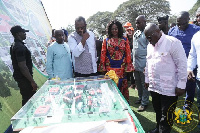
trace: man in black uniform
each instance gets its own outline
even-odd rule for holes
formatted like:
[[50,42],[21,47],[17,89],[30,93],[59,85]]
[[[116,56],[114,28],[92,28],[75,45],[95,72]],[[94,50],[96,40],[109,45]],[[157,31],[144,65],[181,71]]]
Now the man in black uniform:
[[161,16],[163,17],[159,16],[157,17],[159,29],[165,34],[168,35],[169,28],[168,24],[168,20],[169,16],[167,15],[165,16]]
[[33,96],[37,89],[37,85],[34,80],[33,77],[33,73],[32,68],[33,66],[31,57],[31,53],[24,44],[26,44],[22,41],[26,39],[26,33],[24,33],[29,31],[24,29],[23,29],[19,26],[13,26],[10,31],[12,34],[14,38],[14,43],[11,45],[10,50],[11,58],[14,71],[13,76],[15,80],[18,84],[19,89],[20,87],[20,92],[22,96],[22,106]]

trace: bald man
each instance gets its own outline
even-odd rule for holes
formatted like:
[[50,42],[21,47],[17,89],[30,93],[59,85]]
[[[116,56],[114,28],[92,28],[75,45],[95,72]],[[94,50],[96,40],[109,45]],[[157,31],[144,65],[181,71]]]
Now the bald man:
[[[185,93],[185,89],[187,77],[187,60],[184,49],[180,41],[173,37],[166,35],[160,31],[159,27],[152,23],[151,23],[146,26],[144,31],[145,35],[149,42],[147,49],[147,61],[145,71],[145,87],[150,91],[152,98],[152,102],[154,109],[156,113],[156,121],[157,123],[156,128],[147,133],[170,133],[173,122],[173,117],[172,116],[176,107],[176,104],[178,97]],[[170,113],[169,111],[170,108]]]
[[48,47],[47,52],[47,57],[46,70],[49,77],[49,79],[56,78],[54,77],[58,77],[62,80],[69,79],[67,78],[72,78],[72,63],[71,58],[70,49],[67,43],[65,42],[64,41],[64,31],[62,30],[55,30],[55,34],[56,42],[55,42]]
[[138,109],[139,112],[146,110],[147,107],[149,102],[149,94],[148,90],[145,89],[144,84],[145,82],[144,69],[146,65],[146,61],[147,49],[148,40],[146,38],[144,34],[144,29],[146,25],[146,20],[144,15],[141,15],[136,18],[136,22],[137,31],[134,33],[133,38],[133,51],[132,49],[133,55],[133,64],[135,69],[134,73],[135,81],[135,85],[137,86],[138,94],[138,100],[134,103],[136,104],[140,104],[139,108]]
[[[169,30],[168,35],[172,36],[180,40],[181,41],[185,51],[187,57],[188,57],[190,49],[191,49],[191,40],[193,36],[196,32],[200,30],[200,27],[193,24],[189,24],[189,19],[190,21],[189,14],[189,13],[185,11],[183,11],[179,13],[177,17],[177,26],[174,27]],[[195,81],[191,80],[188,80],[186,86],[186,93],[185,104],[184,108],[188,109],[191,108],[192,104],[194,101],[195,91],[196,85]],[[197,70],[197,69],[194,69],[194,73],[196,76]]]

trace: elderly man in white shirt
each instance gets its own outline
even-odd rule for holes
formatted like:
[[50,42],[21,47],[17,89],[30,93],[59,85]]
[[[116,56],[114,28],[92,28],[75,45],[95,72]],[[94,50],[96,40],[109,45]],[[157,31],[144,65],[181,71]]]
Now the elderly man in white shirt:
[[[147,62],[145,70],[145,85],[151,93],[153,106],[156,113],[156,119],[157,123],[156,128],[147,133],[160,133],[158,132],[168,133],[171,131],[171,127],[173,124],[173,122],[167,120],[172,120],[173,116],[172,115],[176,107],[176,103],[179,96],[184,95],[187,78],[187,60],[185,52],[183,47],[181,43],[178,39],[169,36],[162,33],[156,25],[151,23],[146,26],[144,31],[145,35],[149,42],[147,49]],[[172,113],[168,113],[170,107]]]
[[[195,83],[195,76],[193,72],[193,71],[196,67],[196,65],[198,66],[197,71],[196,81],[197,89],[197,101],[199,110],[200,112],[200,39],[199,41],[200,35],[200,31],[198,31],[193,37],[191,41],[191,47],[188,58],[187,67],[188,75],[188,79],[194,81]],[[198,125],[199,131],[200,129],[200,122]]]
[[75,21],[75,27],[76,31],[71,34],[70,35],[68,38],[68,42],[70,49],[72,53],[73,62],[75,74],[75,77],[81,77],[96,76],[97,70],[97,56],[95,38],[94,33],[85,29],[87,25],[85,20],[86,19],[80,16]]

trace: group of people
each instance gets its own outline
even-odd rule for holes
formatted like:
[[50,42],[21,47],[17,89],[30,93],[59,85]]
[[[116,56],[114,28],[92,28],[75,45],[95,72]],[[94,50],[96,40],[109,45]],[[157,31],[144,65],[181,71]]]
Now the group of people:
[[[58,77],[62,80],[74,77],[85,77],[98,75],[99,73],[104,74],[113,69],[119,78],[118,87],[125,99],[129,102],[129,96],[127,76],[130,78],[132,87],[135,85],[138,91],[138,99],[134,104],[140,104],[138,111],[145,111],[149,102],[149,96],[151,93],[153,107],[156,113],[156,128],[147,133],[170,133],[172,124],[167,121],[174,116],[172,113],[167,115],[169,107],[172,105],[175,110],[178,97],[186,93],[186,97],[183,109],[187,109],[190,110],[194,101],[196,82],[198,87],[197,98],[200,106],[200,70],[197,74],[198,65],[200,65],[200,28],[198,24],[200,23],[200,7],[197,11],[197,18],[195,24],[189,24],[189,13],[185,11],[180,12],[177,18],[176,26],[169,28],[168,23],[168,16],[158,17],[158,25],[151,23],[146,24],[146,19],[144,15],[139,15],[136,19],[136,32],[130,23],[126,23],[124,26],[126,33],[124,34],[122,24],[116,20],[111,21],[107,26],[107,35],[104,39],[100,47],[101,52],[97,58],[97,48],[95,34],[91,31],[87,30],[87,25],[85,19],[81,16],[75,19],[75,31],[69,35],[68,40],[66,40],[66,35],[64,30],[55,30],[54,32],[55,41],[48,46],[47,53],[46,70],[50,79]],[[33,78],[31,54],[23,42],[26,38],[26,32],[29,32],[19,26],[13,26],[10,30],[15,39],[10,49],[11,58],[14,70],[13,76],[18,84],[22,98],[22,105],[24,105],[37,89],[37,85]],[[98,65],[96,64],[99,59]]]
[[[171,27],[173,28],[168,28],[168,16],[158,17],[158,26],[152,23],[148,24],[145,28],[144,33],[149,42],[147,49],[147,55],[146,57],[147,61],[145,69],[145,86],[151,94],[152,98],[152,102],[154,109],[156,113],[156,120],[157,124],[155,129],[148,132],[151,133],[170,133],[173,122],[167,121],[173,118],[173,113],[179,96],[183,95],[186,91],[185,103],[183,103],[183,110],[187,110],[191,111],[194,100],[195,93],[195,89],[197,86],[197,101],[200,110],[200,102],[199,79],[199,70],[197,74],[198,67],[200,64],[199,56],[200,58],[200,50],[199,52],[200,43],[197,38],[199,38],[200,32],[200,28],[198,23],[200,23],[199,19],[200,13],[200,8],[197,9],[196,16],[196,24],[189,24],[189,13],[185,11],[180,12],[177,17],[177,26]],[[168,113],[170,107],[172,113]]]

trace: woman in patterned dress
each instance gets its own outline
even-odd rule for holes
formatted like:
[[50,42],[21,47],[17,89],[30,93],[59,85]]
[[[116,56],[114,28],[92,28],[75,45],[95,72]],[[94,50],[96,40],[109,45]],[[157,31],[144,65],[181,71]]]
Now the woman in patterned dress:
[[103,72],[107,72],[113,69],[119,78],[118,87],[120,90],[122,94],[129,103],[129,94],[127,81],[126,72],[130,72],[134,70],[131,59],[131,54],[130,49],[129,42],[127,38],[123,37],[123,29],[122,25],[119,21],[115,20],[113,20],[108,24],[107,29],[108,33],[108,37],[103,41],[101,53],[101,57],[99,66],[98,71]]

